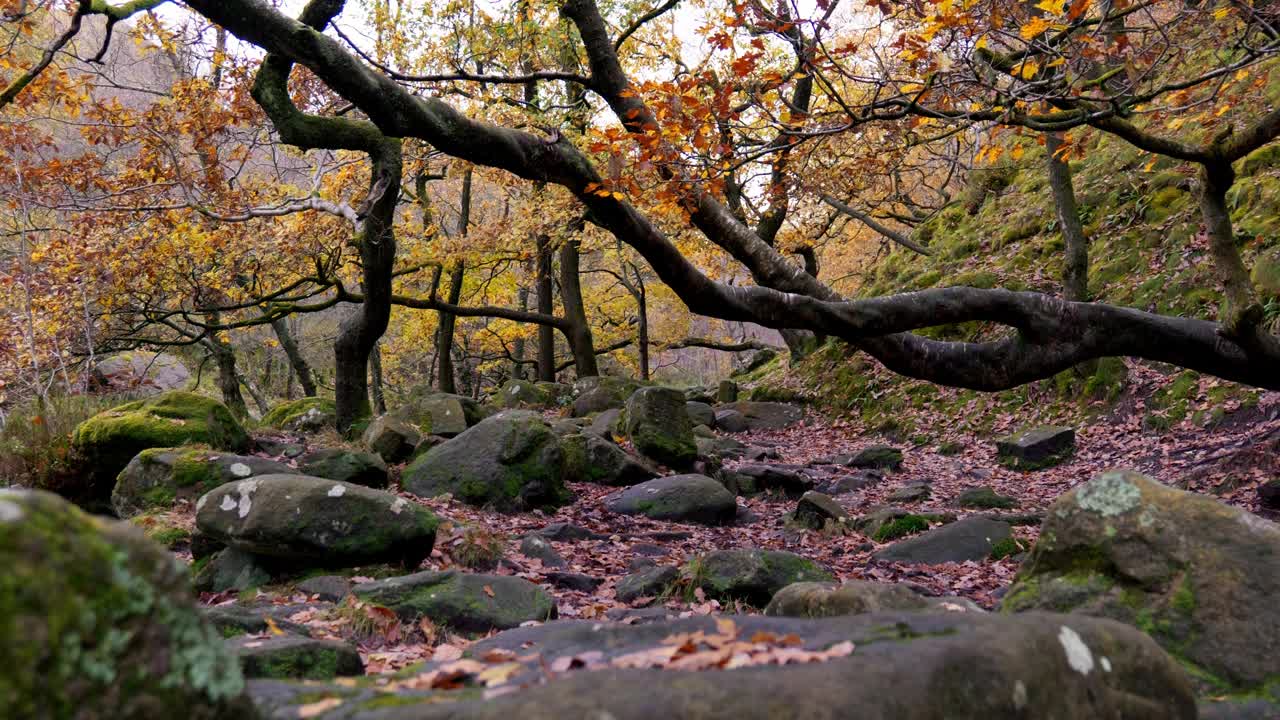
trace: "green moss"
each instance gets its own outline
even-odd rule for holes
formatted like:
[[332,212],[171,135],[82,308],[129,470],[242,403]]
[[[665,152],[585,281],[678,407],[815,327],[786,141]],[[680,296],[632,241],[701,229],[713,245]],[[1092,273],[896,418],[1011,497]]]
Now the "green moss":
[[278,405],[270,410],[262,419],[260,424],[265,427],[280,428],[285,427],[313,409],[326,416],[332,417],[336,416],[336,407],[334,399],[317,397],[305,397],[300,399]]
[[1239,163],[1239,176],[1248,177],[1270,169],[1280,164],[1280,144],[1273,143],[1262,147],[1245,156]]
[[919,515],[910,514],[883,524],[873,533],[872,538],[878,542],[885,542],[930,529],[930,525],[927,519]]
[[1013,537],[1009,537],[1001,540],[994,544],[989,557],[993,560],[998,560],[1020,554],[1027,549],[1023,542]]

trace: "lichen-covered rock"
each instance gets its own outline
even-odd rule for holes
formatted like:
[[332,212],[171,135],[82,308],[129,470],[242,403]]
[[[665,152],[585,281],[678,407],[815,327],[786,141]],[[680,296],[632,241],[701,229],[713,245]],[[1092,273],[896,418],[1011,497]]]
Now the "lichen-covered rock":
[[366,428],[362,436],[362,442],[370,451],[380,456],[387,463],[401,463],[413,455],[416,449],[424,439],[419,429],[406,420],[387,414],[373,419]]
[[692,424],[695,426],[701,425],[709,428],[715,426],[715,412],[711,405],[705,402],[695,401],[691,400],[686,402],[686,410]]
[[739,389],[738,384],[732,380],[727,379],[720,381],[717,387],[716,397],[716,401],[720,403],[730,403],[738,401]]
[[492,397],[493,404],[501,408],[515,408],[519,407],[548,408],[555,404],[556,398],[548,388],[540,387],[538,383],[526,380],[513,379],[504,384]]
[[736,497],[722,485],[705,475],[687,474],[659,478],[636,485],[604,498],[605,507],[611,512],[630,515],[643,515],[652,519],[699,523],[709,525],[720,525],[732,523],[737,513]]
[[224,641],[228,647],[239,659],[245,678],[290,678],[314,680],[326,680],[342,676],[359,676],[364,674],[364,665],[357,649],[348,643],[289,634],[262,637],[241,636],[230,638]]
[[562,438],[567,466],[573,465],[573,470],[566,474],[581,481],[613,486],[631,486],[657,477],[658,470],[644,460],[633,456],[612,442],[593,433],[587,432]]
[[317,432],[325,428],[336,426],[336,405],[334,399],[317,397],[306,397],[283,403],[272,408],[261,420],[261,426],[298,432]]
[[960,508],[990,509],[1010,509],[1018,506],[1018,500],[1013,497],[999,494],[990,486],[971,488],[961,492],[957,497],[957,503]]
[[638,390],[627,400],[624,415],[623,429],[626,435],[641,454],[667,466],[682,469],[690,467],[697,457],[697,449],[683,393],[676,389],[659,387],[646,387]]
[[388,471],[387,464],[380,455],[341,448],[324,448],[307,453],[298,459],[298,470],[307,475],[346,482],[373,488],[385,488],[388,484]]
[[852,580],[839,584],[828,582],[804,582],[791,584],[776,592],[764,611],[766,615],[793,617],[825,617],[894,611],[919,611],[934,610],[946,612],[983,612],[978,606],[964,598],[934,598],[920,595],[904,585],[867,581]]
[[112,507],[119,517],[127,518],[149,510],[169,508],[179,499],[191,500],[227,482],[270,474],[292,474],[298,471],[286,464],[253,456],[244,456],[201,448],[154,448],[140,451],[119,474],[111,496]]
[[980,517],[969,517],[929,531],[915,537],[899,541],[873,554],[875,560],[911,564],[935,564],[949,562],[979,561],[990,557],[995,546],[1002,541],[1011,537],[1011,526],[1007,523]]
[[352,593],[359,599],[394,610],[403,619],[411,622],[425,616],[435,624],[466,632],[483,632],[516,627],[525,622],[550,620],[556,617],[556,603],[545,591],[527,580],[511,576],[465,573],[451,570],[439,572],[424,572],[356,585]]
[[1109,471],[1065,494],[1050,507],[1039,537],[1002,604],[1004,612],[1043,609],[1078,612],[1113,618],[1141,627],[1188,666],[1194,676],[1216,693],[1264,692],[1280,693],[1280,602],[1280,526],[1204,496],[1170,488],[1136,472]]
[[1075,448],[1075,434],[1073,428],[1057,426],[1037,426],[996,440],[997,456],[1001,462],[1016,469],[1027,470],[1037,470],[1060,464],[1072,455]]
[[444,437],[454,437],[477,424],[486,417],[486,411],[474,400],[464,396],[434,391],[428,388],[415,388],[406,400],[405,404],[393,411],[392,415],[413,424],[425,434],[437,435]]
[[844,464],[850,467],[868,469],[879,469],[896,470],[900,468],[903,462],[903,453],[901,449],[886,445],[871,445],[852,455]]
[[241,591],[262,586],[268,584],[272,579],[269,571],[261,566],[253,555],[233,548],[226,548],[215,553],[206,561],[200,564],[192,580],[193,588],[199,592],[210,592]]
[[621,578],[616,585],[616,599],[625,603],[631,603],[645,597],[654,598],[664,595],[676,583],[680,575],[678,570],[671,566],[662,566],[655,565],[640,569]]
[[785,403],[762,401],[739,401],[720,405],[717,414],[717,425],[728,432],[739,432],[725,427],[720,416],[723,411],[736,411],[742,415],[743,430],[776,430],[786,428],[803,420],[804,414],[803,409],[798,406]]
[[85,499],[92,501],[106,501],[114,487],[116,477],[140,451],[152,448],[170,448],[188,444],[205,444],[216,449],[240,452],[248,450],[249,438],[242,426],[225,406],[213,399],[187,392],[171,391],[149,398],[125,404],[98,414],[80,424],[74,431],[72,445],[85,461],[87,487],[82,490]]
[[758,549],[731,549],[711,552],[692,561],[689,572],[693,583],[704,591],[707,597],[723,601],[741,600],[757,607],[765,607],[776,592],[793,583],[832,580],[833,576],[815,562],[790,552]]
[[[1088,617],[1051,615],[1008,616],[974,613],[891,613],[812,619],[755,616],[699,617],[634,624],[564,621],[506,631],[471,645],[467,652],[478,659],[499,649],[519,662],[500,693],[482,694],[474,687],[430,693],[396,690],[383,693],[334,685],[253,682],[263,712],[279,718],[296,718],[302,705],[336,697],[346,711],[327,717],[390,720],[528,720],[685,718],[763,720],[855,718],[877,720],[1194,720],[1197,708],[1189,686],[1176,664],[1142,633],[1117,623]],[[670,657],[671,639],[726,636],[757,645],[751,638],[793,638],[796,650],[816,652],[852,645],[853,651],[824,661],[702,671],[615,668],[649,656]],[[585,657],[590,667],[548,674],[548,658]]]
[[571,497],[564,483],[564,455],[560,441],[540,415],[531,411],[508,410],[488,418],[456,437],[435,447],[407,467],[402,476],[402,486],[408,491],[424,497],[431,497],[449,493],[459,500],[478,507],[490,507],[501,512],[519,512],[537,508],[555,508],[567,503]]
[[820,530],[826,526],[828,522],[843,523],[848,519],[848,512],[831,497],[811,490],[803,494],[791,516],[792,520],[800,526],[816,530]]
[[202,619],[190,594],[186,569],[167,552],[127,524],[89,516],[55,495],[37,491],[0,490],[0,664],[0,715],[9,718],[49,718],[60,720],[146,720],[178,714],[196,720],[243,720],[257,716],[243,704],[244,681],[234,656],[226,651],[218,634]]
[[572,413],[574,417],[584,417],[609,410],[622,408],[628,398],[638,386],[636,382],[622,378],[607,376],[589,376],[579,379],[573,386],[574,399]]
[[224,485],[201,497],[197,504],[197,526],[202,532],[232,547],[252,554],[285,560],[298,567],[347,567],[380,562],[396,562],[413,569],[431,552],[438,521],[428,509],[395,495],[357,485],[302,475],[270,475]]

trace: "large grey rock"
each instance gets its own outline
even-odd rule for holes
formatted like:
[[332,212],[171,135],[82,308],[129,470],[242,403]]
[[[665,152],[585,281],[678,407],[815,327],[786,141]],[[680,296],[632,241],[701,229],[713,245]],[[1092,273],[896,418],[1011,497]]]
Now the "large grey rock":
[[848,512],[831,497],[821,493],[810,491],[803,494],[791,516],[794,521],[801,526],[816,530],[820,530],[826,526],[828,522],[843,523],[848,519]]
[[1057,426],[1038,426],[1007,436],[996,441],[997,454],[1000,461],[1018,469],[1029,470],[1036,470],[1059,464],[1069,457],[1075,449],[1075,436],[1073,428]]
[[303,473],[311,476],[346,482],[373,488],[385,488],[388,484],[388,469],[386,463],[380,455],[341,448],[324,448],[307,453],[298,459],[298,469]]
[[525,622],[550,620],[556,617],[555,601],[536,585],[524,579],[510,576],[463,573],[450,570],[441,572],[424,572],[356,585],[352,592],[357,598],[392,609],[404,620],[413,621],[425,616],[438,625],[465,632],[485,632],[495,629],[513,628]]
[[296,400],[286,402],[275,406],[263,416],[260,425],[264,427],[303,433],[312,433],[328,428],[336,428],[336,405],[334,399],[318,397],[304,397]]
[[0,664],[0,716],[17,720],[50,718],[84,720],[152,720],[180,707],[182,717],[197,720],[234,720],[256,717],[243,700],[244,681],[234,656],[226,650],[219,635],[204,621],[190,592],[186,567],[127,523],[89,516],[56,495],[39,491],[0,489]]
[[732,523],[737,513],[736,497],[717,481],[702,475],[689,474],[658,478],[631,487],[603,498],[605,506],[611,512],[632,515],[643,515],[652,519],[718,525]]
[[557,398],[548,388],[540,387],[540,383],[527,380],[513,379],[504,384],[492,397],[493,404],[501,408],[516,408],[521,407],[548,408],[554,406]]
[[622,433],[621,424],[622,408],[612,408],[601,412],[592,418],[586,429],[592,433],[610,439]]
[[900,468],[903,462],[903,453],[901,449],[886,445],[871,445],[850,456],[846,462],[840,463],[849,467],[864,469],[896,470]]
[[[864,718],[868,720],[1087,720],[1111,719],[1195,720],[1195,699],[1179,666],[1142,633],[1114,622],[1085,617],[1045,614],[1023,617],[968,613],[885,613],[814,620],[758,616],[698,617],[630,625],[566,620],[511,630],[473,644],[467,651],[476,658],[500,649],[516,656],[520,665],[502,688],[512,691],[483,697],[475,688],[428,693],[401,690],[379,703],[377,691],[294,683],[253,683],[260,708],[274,717],[298,717],[298,707],[325,697],[341,698],[344,707],[398,705],[356,717],[362,720],[425,720],[444,718],[475,720],[565,720],[569,718],[649,719],[654,718],[729,718],[751,720],[798,718]],[[735,639],[798,637],[796,649],[814,652],[852,645],[852,653],[816,662],[697,672],[619,668],[625,655],[632,664],[645,656],[663,657],[664,638],[724,637],[726,626]],[[587,658],[592,667],[547,675],[547,666],[559,658]]]
[[873,558],[882,561],[891,561],[909,564],[931,564],[988,559],[996,543],[1011,537],[1011,526],[1006,523],[979,517],[971,517],[954,522],[905,540],[899,541],[875,553]]
[[623,430],[638,452],[658,462],[677,469],[685,469],[691,466],[698,454],[683,394],[676,389],[659,387],[647,387],[637,390],[626,402]]
[[404,404],[391,414],[414,424],[425,434],[452,437],[479,423],[485,416],[485,411],[475,400],[461,395],[437,392],[429,388],[415,388],[409,395]]
[[[798,406],[784,403],[760,401],[739,401],[718,406],[718,411],[733,410],[742,414],[746,430],[773,430],[782,429],[798,423],[803,420],[804,414],[803,409]],[[717,423],[721,422],[718,414]]]
[[643,598],[654,598],[664,595],[679,578],[679,572],[675,567],[653,565],[636,571],[621,578],[617,583],[615,596],[620,602],[631,603]]
[[501,512],[518,512],[538,508],[552,508],[568,503],[570,496],[564,484],[565,459],[560,440],[539,414],[525,410],[508,410],[487,418],[460,435],[432,449],[409,465],[402,474],[402,486],[408,491],[424,497],[431,497],[449,493],[459,500],[478,507],[489,507]]
[[224,485],[203,496],[197,504],[196,524],[202,532],[227,545],[252,554],[291,561],[299,566],[340,567],[380,562],[397,562],[411,569],[431,553],[438,521],[429,510],[395,495],[357,485],[301,475],[270,475]]
[[650,463],[627,452],[611,441],[590,432],[585,432],[579,435],[571,435],[563,438],[563,448],[566,458],[566,465],[573,469],[566,474],[582,481],[614,486],[630,486],[655,478],[659,472]]
[[539,535],[532,534],[524,537],[521,541],[519,548],[520,553],[527,557],[539,560],[544,567],[553,568],[567,567],[568,563],[555,549],[548,540]]
[[261,638],[244,636],[230,638],[224,642],[238,657],[245,676],[251,678],[292,678],[314,680],[326,680],[341,676],[359,676],[364,674],[364,665],[357,649],[348,643],[289,634]]
[[705,402],[693,401],[686,401],[686,410],[691,422],[693,426],[701,425],[709,427],[714,427],[715,423],[715,412],[711,405]]
[[732,476],[737,487],[742,494],[750,494],[758,492],[780,492],[792,498],[798,498],[814,487],[814,481],[796,466],[762,463],[747,463],[735,467],[725,474]]
[[769,616],[808,617],[813,618],[895,611],[984,612],[971,601],[963,598],[934,598],[920,595],[904,585],[869,581],[851,580],[840,584],[829,582],[802,582],[789,585],[776,592],[764,612]]
[[628,398],[638,386],[634,381],[610,376],[590,376],[579,379],[574,385],[573,390],[574,400],[571,413],[575,417],[584,417],[609,410],[622,408]]
[[714,415],[715,424],[718,429],[724,432],[733,433],[746,432],[749,428],[748,422],[745,415],[737,410],[733,409],[718,409]]
[[165,353],[158,353],[135,350],[116,354],[100,360],[94,368],[93,378],[96,389],[111,392],[125,392],[150,395],[172,390],[183,390],[190,379],[190,372],[178,357]]
[[1061,496],[1047,512],[1039,538],[1002,603],[1003,611],[1053,609],[1114,618],[1140,627],[1194,669],[1213,693],[1280,693],[1275,681],[1280,672],[1280,602],[1280,527],[1243,509],[1225,505],[1209,497],[1167,487],[1148,477],[1128,471],[1109,471]]
[[212,555],[195,574],[192,580],[193,588],[199,592],[210,592],[241,591],[262,586],[271,582],[271,574],[253,555],[233,548],[225,548]]
[[111,497],[112,507],[118,517],[127,518],[149,510],[170,508],[179,500],[194,500],[206,492],[228,482],[269,474],[294,474],[298,471],[283,463],[253,456],[245,456],[198,448],[153,448],[141,452],[132,459],[117,478]]
[[408,421],[393,415],[388,414],[377,417],[370,422],[362,436],[362,442],[370,451],[382,457],[385,462],[394,464],[403,462],[408,459],[423,440],[422,434],[417,427]]
[[758,549],[731,549],[711,552],[693,561],[693,582],[704,591],[707,597],[722,600],[741,600],[757,607],[765,607],[776,592],[796,582],[827,581],[834,579],[830,573],[813,561],[790,552]]
[[716,397],[716,401],[720,403],[730,403],[738,401],[739,389],[738,384],[732,380],[721,380],[717,388]]

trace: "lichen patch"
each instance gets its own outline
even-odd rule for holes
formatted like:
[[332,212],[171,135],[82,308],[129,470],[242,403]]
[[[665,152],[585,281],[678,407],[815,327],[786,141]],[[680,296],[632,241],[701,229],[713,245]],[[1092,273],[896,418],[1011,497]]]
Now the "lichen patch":
[[232,475],[238,478],[246,478],[252,475],[252,469],[246,464],[237,462],[232,464],[229,469]]
[[1091,652],[1078,633],[1066,626],[1062,626],[1059,633],[1058,638],[1064,649],[1069,666],[1082,675],[1088,675],[1094,668],[1094,660]]
[[1141,491],[1126,475],[1123,471],[1108,471],[1077,489],[1076,502],[1080,508],[1107,517],[1120,515],[1131,511],[1141,504]]
[[340,497],[345,494],[346,490],[344,486],[339,484],[336,484],[328,491],[327,496],[336,498]]

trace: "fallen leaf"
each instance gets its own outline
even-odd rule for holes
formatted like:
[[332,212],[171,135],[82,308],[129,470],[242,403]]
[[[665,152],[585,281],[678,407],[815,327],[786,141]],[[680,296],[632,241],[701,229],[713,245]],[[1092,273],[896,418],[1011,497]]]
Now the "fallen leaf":
[[341,705],[344,701],[340,698],[333,697],[302,705],[298,709],[298,718],[313,718]]

